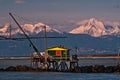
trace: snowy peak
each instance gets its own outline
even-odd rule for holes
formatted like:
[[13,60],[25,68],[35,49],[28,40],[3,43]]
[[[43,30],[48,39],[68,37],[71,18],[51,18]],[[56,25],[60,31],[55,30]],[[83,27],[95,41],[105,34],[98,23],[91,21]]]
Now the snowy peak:
[[42,23],[37,23],[35,24],[26,24],[22,25],[23,28],[25,32],[29,34],[34,34],[32,33],[36,34],[42,31],[44,26],[46,25]]
[[[44,24],[45,23],[38,22],[40,23],[30,24],[29,23],[25,24],[21,25],[21,26],[25,32],[25,33],[29,35],[33,34],[37,34],[45,30],[44,26],[45,28],[46,26],[46,32],[50,32],[63,33],[61,32],[60,31],[49,26]],[[4,27],[0,28],[0,35],[6,35],[10,33],[10,25],[8,24],[7,23]],[[23,32],[19,29],[21,28],[16,27],[18,28],[11,29],[11,35],[19,34],[23,34]]]
[[2,32],[3,33],[7,32],[9,30],[9,26],[11,26],[7,23],[6,25],[5,23],[5,26],[1,28],[0,29],[0,34]]
[[90,18],[90,19],[82,21],[81,21],[78,23],[77,24],[78,27],[70,31],[70,33],[75,34],[86,34],[90,35],[94,37],[97,37],[105,35],[109,35],[113,34],[120,33],[119,23],[113,23],[109,22],[109,24],[107,23],[105,23],[101,21],[97,20],[94,18]]
[[100,21],[98,21],[94,18],[90,18],[88,21],[88,25],[95,25]]
[[25,24],[22,26],[25,31],[30,34],[34,34],[32,33],[37,34],[45,30],[45,26],[46,27],[46,31],[49,32],[53,32],[62,33],[60,31],[51,27],[40,22],[39,23],[33,24]]

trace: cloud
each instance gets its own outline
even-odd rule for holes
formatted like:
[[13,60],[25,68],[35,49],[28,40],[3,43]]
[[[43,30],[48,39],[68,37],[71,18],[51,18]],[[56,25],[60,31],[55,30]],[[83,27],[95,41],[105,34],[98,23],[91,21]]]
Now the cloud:
[[16,5],[17,4],[22,4],[26,2],[23,0],[15,0]]

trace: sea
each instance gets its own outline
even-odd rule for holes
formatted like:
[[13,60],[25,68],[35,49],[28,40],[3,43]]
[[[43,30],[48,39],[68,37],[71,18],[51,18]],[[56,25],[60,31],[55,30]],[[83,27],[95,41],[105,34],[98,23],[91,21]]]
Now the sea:
[[[0,72],[0,80],[120,80],[120,74],[116,73],[76,73],[60,72]],[[115,58],[83,58],[79,60],[79,66],[94,65],[98,64],[99,65],[103,65],[107,66],[112,65],[116,65],[120,63],[120,60]],[[0,68],[6,68],[10,66],[22,65],[26,65],[29,66],[31,64],[30,61],[31,63],[30,59],[0,59]]]
[[69,73],[55,72],[0,72],[0,80],[120,80],[120,74],[113,74],[99,73]]

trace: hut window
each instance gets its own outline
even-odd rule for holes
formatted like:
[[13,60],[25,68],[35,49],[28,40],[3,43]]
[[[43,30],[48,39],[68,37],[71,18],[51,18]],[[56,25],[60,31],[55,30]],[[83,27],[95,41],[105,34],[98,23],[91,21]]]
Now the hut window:
[[56,56],[61,56],[62,54],[60,50],[57,50],[56,52]]

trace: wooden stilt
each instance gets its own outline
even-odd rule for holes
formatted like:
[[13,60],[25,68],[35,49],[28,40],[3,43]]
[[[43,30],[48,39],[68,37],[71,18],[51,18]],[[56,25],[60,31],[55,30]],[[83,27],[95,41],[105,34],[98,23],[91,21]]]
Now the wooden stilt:
[[61,71],[67,71],[68,70],[68,66],[66,62],[67,61],[61,61],[58,67],[58,70]]
[[57,70],[58,66],[58,62],[56,61],[49,61],[49,65],[48,69]]

